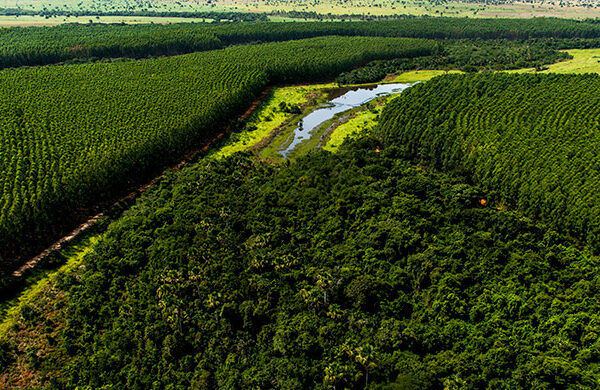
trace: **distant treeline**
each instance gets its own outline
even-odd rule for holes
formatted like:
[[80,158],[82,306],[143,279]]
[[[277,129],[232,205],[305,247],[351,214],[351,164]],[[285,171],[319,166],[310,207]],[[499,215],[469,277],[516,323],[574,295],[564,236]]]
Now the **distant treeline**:
[[92,17],[99,16],[124,16],[147,17],[167,17],[190,18],[201,18],[210,19],[214,21],[222,21],[220,20],[239,22],[264,21],[268,21],[268,15],[261,13],[250,13],[217,11],[157,11],[125,10],[107,11],[85,10],[60,10],[56,9],[26,10],[15,8],[0,8],[0,15],[15,16],[22,16],[26,15],[31,16],[56,17],[77,17],[88,16]]
[[542,219],[564,232],[578,236],[589,244],[594,251],[600,252],[600,98],[600,77],[596,75],[518,74],[475,74],[447,76],[413,87],[391,102],[385,109],[377,132],[386,146],[397,146],[403,150],[404,155],[443,170],[457,171],[470,177],[485,188],[496,193],[496,199],[499,204],[516,205],[522,212]]
[[410,37],[436,39],[503,39],[558,38],[595,38],[600,37],[600,25],[580,22],[573,20],[550,18],[518,19],[484,19],[419,17],[396,20],[341,22],[274,23],[262,23],[237,25],[233,28],[225,25],[215,26],[213,31],[221,38],[232,36],[244,40],[283,39],[298,38],[319,35],[348,35]]
[[413,18],[421,17],[420,16],[405,14],[378,15],[366,14],[333,14],[329,13],[325,14],[318,13],[314,11],[296,11],[293,10],[289,11],[274,11],[267,14],[273,16],[287,17],[296,19],[315,20],[391,20]]
[[205,24],[139,25],[68,24],[54,27],[9,28],[0,30],[0,68],[57,63],[79,58],[90,59],[97,57],[131,57],[135,58],[166,55],[214,49],[234,44],[254,42],[283,41],[329,35],[359,36],[406,37],[438,39],[518,39],[545,38],[574,40],[571,45],[583,45],[579,39],[600,38],[600,25],[571,20],[540,18],[524,20],[506,19],[408,18],[399,20],[377,21],[283,23],[272,23],[264,22],[235,24],[229,23],[213,25]]
[[[525,68],[543,69],[545,65],[554,63],[571,57],[568,53],[556,50],[559,41],[549,42],[545,39],[517,40],[447,40],[440,44],[437,55],[424,57],[374,61],[366,66],[343,73],[335,79],[340,84],[354,84],[376,82],[385,78],[388,74],[421,69],[461,70],[465,72],[473,72],[485,70],[507,70]],[[562,44],[575,43],[570,41]]]

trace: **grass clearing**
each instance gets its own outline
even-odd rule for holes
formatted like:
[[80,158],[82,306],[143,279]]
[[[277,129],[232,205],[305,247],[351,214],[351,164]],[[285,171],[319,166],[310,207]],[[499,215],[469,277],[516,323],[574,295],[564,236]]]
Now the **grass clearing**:
[[380,113],[383,108],[391,99],[395,98],[399,94],[391,94],[391,95],[380,97],[353,111],[348,119],[339,124],[330,134],[322,148],[331,152],[335,152],[347,138],[354,138],[369,132],[376,125]]
[[448,70],[450,71],[442,70],[416,70],[402,73],[385,82],[402,83],[406,83],[427,81],[433,78],[438,76],[450,74],[464,73],[458,70]]
[[346,139],[355,137],[366,133],[375,126],[377,115],[378,117],[380,111],[366,108],[364,108],[351,114],[349,118],[338,125],[329,136],[323,148],[325,150],[332,152],[336,152],[337,150]]
[[[0,0],[0,8],[28,11],[54,10],[66,12],[216,12],[270,13],[299,11],[306,12],[314,12],[321,15],[360,15],[371,16],[394,15],[419,15],[454,17],[503,17],[514,18],[555,17],[581,19],[600,17],[600,5],[578,0],[558,4],[540,0],[529,2],[522,1],[510,3],[487,4],[483,1],[473,2],[441,2],[410,0],[400,2],[393,0],[374,0],[370,1],[358,0],[322,0],[310,3],[300,3],[294,0],[282,0],[275,2],[270,2],[251,0],[214,0],[210,2],[198,1],[190,1],[182,2],[170,0],[158,0],[149,2],[144,0],[82,0]],[[34,18],[24,15],[17,17],[10,16],[5,21],[0,20],[0,26],[50,25],[74,22],[85,22],[96,17],[38,17]],[[101,17],[97,22],[109,23],[112,18],[115,22],[136,23],[169,23],[164,18],[144,17],[110,17]],[[303,18],[291,18],[284,15],[271,15],[270,20],[281,22],[305,21]],[[197,19],[180,18],[189,22]],[[136,19],[129,22],[129,18]]]
[[101,235],[97,234],[83,239],[78,243],[60,251],[67,258],[66,262],[56,270],[42,276],[39,280],[28,287],[16,298],[2,303],[3,308],[6,308],[0,318],[0,339],[6,338],[11,328],[18,320],[21,310],[24,305],[35,303],[41,295],[42,295],[56,282],[56,278],[59,274],[63,274],[73,270],[80,264],[84,256],[92,251],[94,244],[100,240]]
[[122,16],[62,16],[48,17],[33,15],[12,16],[6,15],[0,15],[0,27],[15,27],[19,26],[23,27],[32,26],[53,26],[68,23],[77,23],[81,24],[98,23],[103,23],[107,24],[116,23],[135,24],[150,23],[159,24],[182,23],[200,23],[204,22],[208,23],[213,21],[211,19],[193,18],[178,17]]
[[[335,87],[335,84],[318,84],[314,85],[292,86],[275,88],[259,106],[256,111],[252,114],[243,131],[231,135],[227,143],[221,148],[208,155],[213,158],[221,158],[226,157],[240,151],[245,151],[261,145],[258,144],[272,135],[280,127],[290,124],[295,117],[303,116],[307,114],[307,106],[313,107],[325,101],[325,97],[324,90]],[[294,106],[298,106],[302,108],[302,114],[294,114],[282,111],[279,105],[283,103]]]
[[[539,73],[572,73],[576,74],[591,73],[600,73],[600,49],[596,48],[597,49],[576,49],[564,50],[574,57],[572,59],[549,65],[547,69]],[[509,72],[520,73],[534,73],[536,69],[530,68],[522,69],[511,71]]]

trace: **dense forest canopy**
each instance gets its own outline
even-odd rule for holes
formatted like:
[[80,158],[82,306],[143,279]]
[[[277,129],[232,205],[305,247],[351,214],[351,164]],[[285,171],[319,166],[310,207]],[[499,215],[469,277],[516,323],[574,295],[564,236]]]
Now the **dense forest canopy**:
[[415,158],[439,169],[463,172],[485,188],[497,193],[497,199],[511,205],[515,205],[523,212],[547,221],[562,231],[575,234],[588,242],[596,252],[600,251],[600,134],[599,127],[600,103],[597,92],[600,87],[600,77],[596,75],[574,75],[488,74],[456,75],[436,79],[410,89],[386,107],[378,132],[386,145],[400,146],[408,157]]
[[488,194],[460,179],[420,169],[399,158],[401,150],[393,145],[379,151],[376,139],[345,146],[338,154],[317,151],[287,166],[272,166],[238,155],[224,161],[203,161],[167,178],[149,192],[123,218],[113,224],[80,273],[63,279],[61,287],[69,291],[68,324],[59,353],[38,361],[39,367],[52,373],[56,386],[112,386],[121,388],[178,387],[219,388],[361,388],[396,382],[395,388],[421,389],[502,387],[517,388],[593,388],[598,379],[599,347],[597,341],[599,260],[555,232],[516,213],[480,206]]
[[[545,65],[568,59],[570,55],[566,52],[556,50],[557,44],[569,46],[566,41],[549,41],[544,39],[524,40],[503,40],[461,39],[459,40],[445,40],[438,50],[439,55],[414,58],[407,58],[388,60],[378,60],[356,69],[340,74],[335,80],[340,84],[356,84],[380,81],[390,74],[417,69],[439,69],[446,70],[457,69],[466,72],[509,70],[528,68],[543,69]],[[568,42],[576,47],[587,39]]]

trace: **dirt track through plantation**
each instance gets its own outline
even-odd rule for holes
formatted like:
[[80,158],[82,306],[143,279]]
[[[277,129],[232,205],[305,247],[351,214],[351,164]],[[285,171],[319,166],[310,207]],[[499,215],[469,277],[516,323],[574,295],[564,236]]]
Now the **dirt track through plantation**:
[[[102,211],[86,220],[70,233],[62,237],[57,241],[37,255],[29,260],[12,273],[12,277],[17,278],[22,277],[26,271],[33,268],[54,250],[58,250],[71,241],[80,235],[97,222],[105,214]],[[140,195],[150,187],[167,172],[178,170],[200,153],[205,152],[217,141],[223,137],[230,129],[229,125],[225,129],[199,148],[186,154],[182,160],[177,164],[167,168],[158,176],[154,178],[149,182],[117,200],[113,205],[126,200],[130,200]],[[266,97],[270,92],[272,88],[268,86],[261,94],[239,118],[241,120],[247,119]]]

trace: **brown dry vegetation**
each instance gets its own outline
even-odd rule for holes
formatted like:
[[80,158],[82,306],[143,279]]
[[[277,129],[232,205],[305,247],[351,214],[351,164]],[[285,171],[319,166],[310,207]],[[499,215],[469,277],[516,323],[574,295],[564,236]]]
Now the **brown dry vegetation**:
[[50,373],[44,372],[44,359],[51,354],[54,359],[64,353],[59,342],[60,334],[65,327],[66,293],[57,288],[55,283],[51,282],[46,288],[40,291],[34,303],[26,305],[28,310],[38,318],[25,318],[21,314],[7,334],[7,340],[16,341],[16,360],[0,377],[0,389],[21,389],[38,388],[60,373],[56,371]]

